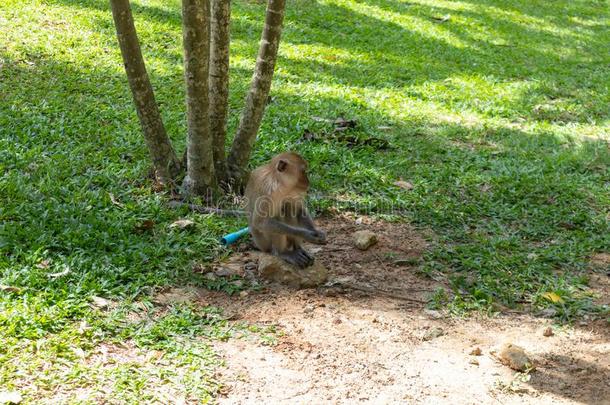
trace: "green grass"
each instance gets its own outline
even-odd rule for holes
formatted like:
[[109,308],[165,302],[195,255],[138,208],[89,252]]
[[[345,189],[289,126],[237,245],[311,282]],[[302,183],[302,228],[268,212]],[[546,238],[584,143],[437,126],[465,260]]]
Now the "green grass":
[[[594,305],[587,286],[588,256],[610,249],[610,155],[608,143],[610,136],[610,15],[607,1],[586,0],[545,2],[485,0],[477,1],[291,0],[272,91],[273,101],[268,107],[253,160],[253,166],[286,149],[296,149],[311,162],[313,191],[322,209],[341,199],[341,209],[368,209],[383,214],[391,206],[415,226],[432,229],[438,235],[421,268],[425,274],[445,274],[454,288],[454,298],[436,294],[433,301],[457,312],[526,306],[534,310],[553,306],[562,321],[590,315],[608,316],[608,308]],[[211,371],[217,362],[207,340],[227,337],[227,327],[211,309],[175,308],[166,313],[151,306],[145,319],[130,319],[129,314],[161,285],[207,285],[191,271],[193,262],[206,262],[223,253],[216,241],[223,232],[239,228],[244,222],[169,210],[146,178],[148,162],[120,58],[107,0],[4,0],[0,5],[0,194],[0,284],[22,288],[19,292],[0,291],[0,389],[21,389],[27,402],[57,397],[67,402],[87,402],[109,397],[103,388],[114,384],[118,401],[163,400],[163,392],[189,399],[210,400],[218,388]],[[167,128],[178,150],[183,150],[185,129],[179,3],[175,0],[135,1],[134,10],[145,56]],[[239,0],[233,4],[230,130],[234,130],[253,67],[264,9],[263,3]],[[370,146],[352,147],[329,135],[331,125],[311,119],[341,117],[357,119],[359,125],[351,134],[359,139],[380,138],[389,142],[390,149],[378,150]],[[120,345],[121,341],[144,354],[99,368],[91,361],[100,345]],[[103,312],[89,307],[92,295],[125,302],[119,309]],[[186,216],[197,222],[194,230],[169,229],[173,220]],[[399,177],[415,185],[409,192],[392,185]],[[550,303],[542,294],[556,292],[564,302]],[[155,226],[141,233],[135,229],[148,219]],[[158,365],[147,356],[158,351],[165,355]],[[305,130],[318,134],[316,140],[301,140]],[[164,382],[156,391],[149,381]],[[231,289],[230,285],[217,284],[209,287]],[[450,15],[446,23],[433,19]]]

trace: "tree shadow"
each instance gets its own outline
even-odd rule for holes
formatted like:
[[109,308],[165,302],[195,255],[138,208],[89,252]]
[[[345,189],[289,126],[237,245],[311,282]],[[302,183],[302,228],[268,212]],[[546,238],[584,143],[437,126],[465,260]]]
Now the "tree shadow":
[[561,397],[588,404],[603,403],[610,395],[610,387],[608,383],[610,379],[610,365],[607,353],[597,352],[598,357],[594,359],[591,355],[585,360],[580,353],[566,354],[546,354],[539,360],[541,367],[531,374],[531,378],[528,384],[542,392],[548,392]]
[[[556,20],[546,19],[550,27],[537,26],[530,20],[520,23],[518,18],[497,18],[502,12],[522,15],[522,9],[504,8],[491,1],[482,6],[459,9],[382,0],[367,3],[357,2],[352,6],[302,1],[287,11],[283,43],[292,47],[320,47],[322,54],[316,59],[302,58],[293,50],[281,50],[278,64],[289,77],[298,77],[301,82],[330,83],[371,90],[394,89],[412,98],[428,99],[427,89],[431,86],[447,89],[448,96],[442,102],[453,103],[454,94],[464,85],[461,78],[470,76],[502,86],[519,85],[524,89],[517,98],[495,100],[487,95],[483,106],[466,97],[460,102],[477,113],[488,116],[500,116],[511,110],[510,117],[564,123],[587,123],[593,120],[603,120],[609,112],[604,108],[603,59],[589,61],[589,49],[606,49],[606,42],[595,26],[572,31],[562,27],[568,17],[560,17]],[[237,5],[232,23],[233,55],[254,59],[265,5],[244,2]],[[134,3],[135,17],[170,25],[180,30],[180,10]],[[152,52],[160,58],[180,63],[181,48],[178,34],[171,50],[156,49]],[[59,4],[108,10],[106,2],[92,0],[85,3],[72,0],[56,0]],[[451,13],[456,18],[445,23],[435,23],[432,17]],[[241,83],[239,89],[245,88],[247,77],[237,72],[234,77]],[[320,16],[327,16],[333,25],[319,26]],[[107,27],[111,20],[109,14],[96,23]],[[388,10],[389,16],[379,12],[365,13],[367,9]],[[472,97],[480,97],[475,89],[471,89]],[[534,9],[523,3],[522,8],[529,11]],[[492,43],[488,41],[490,31],[494,32]],[[548,8],[556,13],[563,14],[560,9]],[[587,13],[591,13],[598,8],[592,5]],[[560,30],[560,35],[555,35],[553,30]],[[109,46],[115,46],[111,37]]]

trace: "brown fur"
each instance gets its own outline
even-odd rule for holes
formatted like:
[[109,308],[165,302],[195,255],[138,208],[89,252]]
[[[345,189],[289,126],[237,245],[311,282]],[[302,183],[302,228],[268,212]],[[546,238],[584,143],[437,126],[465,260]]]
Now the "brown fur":
[[[268,252],[281,257],[290,262],[296,261],[299,266],[304,267],[304,263],[312,264],[313,258],[301,248],[303,237],[315,243],[325,243],[325,234],[314,227],[310,217],[306,213],[305,199],[309,185],[309,181],[306,174],[307,162],[299,155],[293,152],[285,152],[276,156],[268,163],[254,170],[251,174],[246,188],[245,195],[247,202],[246,210],[248,217],[250,230],[255,244],[261,251]],[[308,257],[312,260],[295,259],[291,256]]]

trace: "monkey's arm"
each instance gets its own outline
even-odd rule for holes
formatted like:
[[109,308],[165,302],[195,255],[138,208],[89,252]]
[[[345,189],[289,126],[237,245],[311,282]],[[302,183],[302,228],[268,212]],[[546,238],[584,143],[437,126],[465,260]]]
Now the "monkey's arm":
[[315,239],[315,243],[323,244],[326,243],[326,233],[323,231],[317,229],[312,219],[309,215],[306,210],[300,209],[298,213],[297,220],[299,225],[308,230],[312,233]]
[[307,229],[302,227],[298,227],[287,224],[275,218],[267,218],[259,227],[264,231],[274,233],[285,234],[301,238],[314,243],[324,243],[325,239],[325,235],[322,239],[318,231]]

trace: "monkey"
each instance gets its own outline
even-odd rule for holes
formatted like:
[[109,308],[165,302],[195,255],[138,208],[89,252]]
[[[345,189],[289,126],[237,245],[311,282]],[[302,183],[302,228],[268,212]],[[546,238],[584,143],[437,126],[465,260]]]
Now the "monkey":
[[300,246],[304,240],[317,244],[326,244],[326,232],[317,229],[306,208],[305,199],[309,186],[309,180],[307,176],[307,162],[299,154],[292,152],[286,152],[275,156],[268,163],[253,170],[250,176],[245,190],[246,204],[246,210],[251,235],[255,245],[258,249],[276,256],[300,268],[304,268],[313,264],[314,257]]

